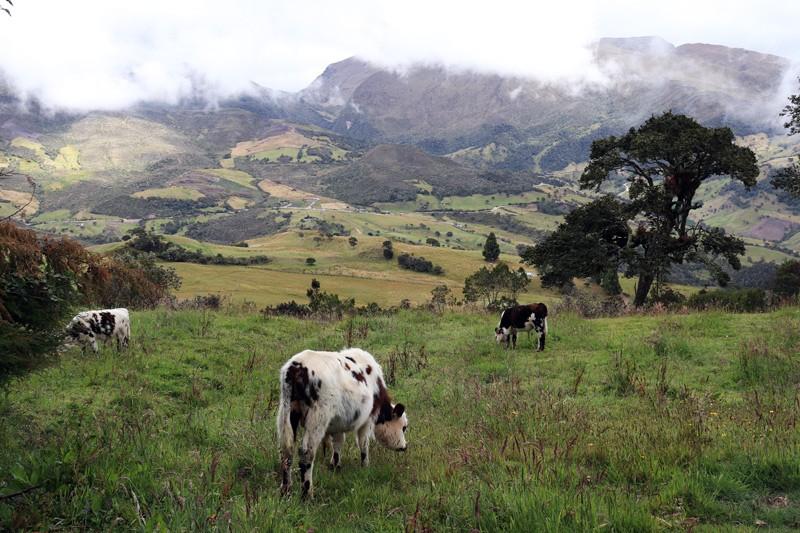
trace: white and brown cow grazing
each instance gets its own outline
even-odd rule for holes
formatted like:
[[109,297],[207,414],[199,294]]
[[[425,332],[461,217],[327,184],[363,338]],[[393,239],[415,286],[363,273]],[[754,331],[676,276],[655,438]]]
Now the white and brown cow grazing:
[[67,329],[68,334],[81,345],[83,351],[85,354],[87,346],[91,346],[94,352],[98,353],[98,345],[96,341],[100,340],[104,345],[111,339],[116,339],[118,351],[128,346],[131,333],[129,311],[123,307],[114,309],[94,310],[81,312],[72,319]]
[[535,330],[538,335],[538,351],[543,351],[545,347],[545,341],[548,330],[547,321],[547,315],[548,313],[546,305],[542,303],[535,304],[520,305],[509,308],[503,311],[501,315],[499,324],[495,329],[495,338],[498,343],[505,343],[507,349],[510,345],[516,348],[517,331],[528,331]]
[[313,494],[312,475],[315,455],[320,444],[329,439],[333,442],[332,468],[339,466],[342,443],[347,432],[355,432],[363,467],[369,463],[369,438],[374,435],[386,448],[398,451],[406,451],[405,433],[408,421],[403,404],[393,404],[385,387],[382,369],[370,353],[353,348],[337,352],[329,352],[306,350],[291,357],[280,370],[281,396],[277,420],[277,430],[281,453],[282,489],[284,494],[289,492],[291,484],[290,472],[295,441],[300,425],[305,429],[299,452],[299,466],[303,498]]

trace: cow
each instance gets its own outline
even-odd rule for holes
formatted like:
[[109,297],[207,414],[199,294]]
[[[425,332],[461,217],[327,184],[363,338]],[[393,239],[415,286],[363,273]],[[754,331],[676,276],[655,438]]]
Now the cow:
[[341,449],[346,432],[354,432],[361,456],[362,467],[369,464],[369,439],[374,435],[380,443],[391,450],[405,451],[407,447],[405,436],[408,420],[403,404],[393,404],[385,386],[381,367],[369,352],[354,348],[335,352],[305,350],[291,357],[280,370],[281,394],[277,419],[277,433],[280,447],[282,480],[281,493],[288,494],[291,488],[291,469],[293,450],[299,427],[305,427],[299,453],[299,471],[304,499],[313,496],[312,475],[315,456],[318,448],[324,441],[333,443],[333,451],[330,464],[333,469],[339,468]]
[[510,346],[516,347],[517,331],[521,330],[528,331],[535,330],[538,335],[538,351],[543,351],[545,347],[545,339],[548,331],[547,318],[548,311],[546,305],[542,303],[537,304],[519,305],[504,310],[500,317],[499,323],[495,330],[495,336],[496,342],[501,343],[505,342],[507,349]]
[[81,312],[72,319],[67,329],[67,334],[80,344],[85,355],[87,346],[91,346],[94,352],[98,353],[98,345],[96,341],[100,340],[104,345],[113,338],[116,342],[118,351],[128,346],[131,333],[129,311],[123,307],[114,309],[94,310]]

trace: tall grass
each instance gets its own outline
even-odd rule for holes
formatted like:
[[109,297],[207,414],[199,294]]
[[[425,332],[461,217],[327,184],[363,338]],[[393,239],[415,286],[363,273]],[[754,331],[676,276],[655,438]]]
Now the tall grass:
[[[515,352],[494,345],[492,333],[496,317],[450,311],[440,315],[417,311],[323,323],[235,311],[157,310],[133,314],[134,342],[129,352],[118,356],[112,349],[88,358],[70,350],[58,363],[4,383],[0,409],[0,529],[132,530],[503,531],[632,531],[748,529],[762,523],[781,531],[800,527],[800,445],[797,358],[797,309],[754,315],[711,313],[586,320],[570,314],[552,315],[548,350],[539,354],[523,341]],[[391,380],[390,394],[407,405],[409,451],[400,455],[373,444],[370,468],[362,469],[352,437],[345,443],[342,471],[330,472],[320,456],[315,471],[315,500],[303,503],[297,495],[280,498],[275,421],[279,393],[277,371],[289,356],[303,348],[340,349],[349,344],[373,351]],[[784,363],[781,373],[770,369],[775,360]]]

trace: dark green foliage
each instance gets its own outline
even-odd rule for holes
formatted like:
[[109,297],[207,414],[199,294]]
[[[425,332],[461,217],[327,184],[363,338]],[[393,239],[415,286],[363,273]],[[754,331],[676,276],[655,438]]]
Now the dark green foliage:
[[0,227],[0,377],[13,369],[31,366],[37,363],[61,341],[72,306],[81,301],[80,284],[89,281],[83,274],[90,259],[89,253],[73,240],[41,238],[31,231],[21,229],[9,222],[1,222]]
[[244,265],[267,264],[272,260],[266,256],[258,255],[243,257],[229,257],[218,254],[213,256],[204,254],[198,251],[193,251],[166,240],[160,235],[142,228],[134,228],[125,240],[127,249],[151,255],[163,261],[174,262],[186,262],[202,264],[229,265]]
[[537,267],[543,287],[562,287],[572,284],[572,278],[597,278],[610,295],[621,293],[617,272],[622,260],[622,250],[627,246],[629,238],[628,220],[631,215],[627,207],[611,196],[606,196],[578,208],[567,215],[564,222],[545,239],[535,246],[524,248],[520,254],[524,261]]
[[[771,183],[776,188],[784,190],[792,196],[800,199],[800,157],[797,162],[792,162],[790,166],[779,170],[774,174]],[[800,132],[800,94],[794,94],[789,97],[789,104],[786,105],[780,115],[788,118],[783,126],[789,130],[789,135],[794,135]]]
[[394,256],[392,241],[387,240],[383,242],[382,253],[385,260],[391,260]]
[[747,267],[744,267],[732,274],[731,284],[737,287],[751,288],[772,289],[778,267],[775,263],[764,261],[763,259]]
[[343,315],[352,312],[355,307],[355,302],[353,298],[341,300],[337,294],[333,293],[328,293],[321,290],[320,283],[314,278],[311,286],[307,291],[309,302],[308,306],[312,314],[329,319],[341,319]]
[[434,247],[441,247],[440,243],[437,239],[428,237],[427,239],[426,237],[426,244],[427,244]]
[[496,309],[516,304],[517,296],[522,292],[526,291],[530,281],[524,269],[520,267],[517,271],[513,271],[504,263],[500,263],[491,268],[483,267],[465,279],[463,291],[465,302],[481,302],[489,309]]
[[651,287],[655,281],[665,279],[672,264],[688,262],[704,264],[721,285],[728,283],[729,275],[716,261],[721,257],[735,270],[740,268],[739,256],[744,254],[744,245],[741,240],[728,235],[721,229],[689,224],[689,213],[702,205],[694,201],[695,193],[704,181],[715,176],[725,175],[750,187],[755,185],[758,172],[755,155],[751,149],[735,145],[733,132],[728,128],[709,128],[702,126],[692,118],[667,112],[650,118],[641,126],[620,137],[612,136],[592,142],[590,162],[581,177],[581,188],[599,188],[612,176],[623,175],[629,181],[630,213],[637,216],[637,228],[622,257],[627,266],[627,274],[639,276],[634,303],[638,306],[645,304]]
[[398,256],[398,265],[402,268],[418,272],[440,275],[445,272],[440,265],[434,265],[431,261],[427,260],[423,257],[418,257],[408,253],[403,253]]
[[800,294],[800,260],[788,260],[779,266],[776,271],[773,286],[775,293],[781,296],[788,297],[793,297]]
[[305,261],[306,265],[311,266],[315,265],[316,261],[316,259],[312,257],[308,257]]
[[708,291],[702,290],[690,296],[687,302],[689,306],[694,309],[720,309],[732,312],[754,312],[765,311],[771,307],[771,303],[767,294],[763,289],[753,288],[747,288],[745,289],[721,289]]
[[352,247],[354,247],[358,245],[358,240],[356,237],[352,236],[348,238],[348,244]]
[[494,232],[490,232],[484,244],[482,254],[485,261],[490,262],[494,262],[498,260],[500,255],[500,248],[495,235]]
[[232,214],[225,217],[189,225],[186,231],[187,236],[200,241],[223,243],[232,243],[277,233],[284,229],[289,224],[289,219],[277,212],[271,211],[260,211],[251,209]]
[[125,218],[145,218],[152,215],[163,217],[171,217],[192,214],[202,209],[214,206],[217,202],[209,198],[201,198],[197,200],[152,197],[148,198],[139,198],[126,195],[121,195],[101,202],[93,207],[92,211],[96,213]]

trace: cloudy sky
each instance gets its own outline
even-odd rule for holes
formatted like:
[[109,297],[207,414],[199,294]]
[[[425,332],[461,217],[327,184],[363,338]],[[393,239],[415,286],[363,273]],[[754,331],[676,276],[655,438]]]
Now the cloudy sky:
[[800,32],[795,31],[800,15],[800,2],[789,0],[676,0],[652,2],[648,0],[469,1],[435,0],[340,0],[336,1],[234,0],[212,2],[203,0],[15,0],[11,18],[0,12],[0,68],[22,92],[36,95],[52,106],[84,109],[121,107],[146,98],[173,101],[186,93],[198,79],[220,96],[246,90],[253,82],[278,90],[295,91],[306,86],[330,63],[356,54],[381,64],[402,66],[418,62],[433,62],[463,68],[560,80],[591,74],[587,44],[602,36],[658,35],[673,43],[704,42],[752,49],[800,60]]

